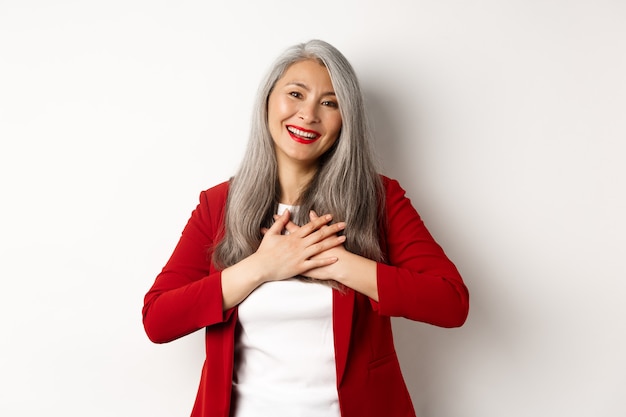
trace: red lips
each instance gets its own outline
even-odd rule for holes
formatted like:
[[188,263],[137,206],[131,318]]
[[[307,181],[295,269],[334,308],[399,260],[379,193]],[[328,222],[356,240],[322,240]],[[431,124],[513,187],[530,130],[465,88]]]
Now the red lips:
[[292,125],[287,125],[287,131],[292,139],[299,143],[306,144],[310,144],[315,142],[321,137],[320,133],[315,131],[306,129],[301,127]]

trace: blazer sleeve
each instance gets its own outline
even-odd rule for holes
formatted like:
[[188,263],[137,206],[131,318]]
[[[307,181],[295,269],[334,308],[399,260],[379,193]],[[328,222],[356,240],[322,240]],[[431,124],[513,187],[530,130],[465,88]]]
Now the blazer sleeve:
[[467,318],[469,307],[469,293],[457,269],[431,235],[398,182],[384,177],[386,192],[386,223],[384,229],[384,248],[387,254],[386,263],[377,263],[377,282],[379,297],[378,303],[372,301],[373,306],[382,315],[399,316],[443,327],[454,327],[461,326]]
[[218,237],[225,200],[225,186],[201,192],[199,204],[192,213],[170,258],[145,296],[143,310],[143,322],[146,333],[153,342],[162,343],[171,341],[205,327],[221,323],[229,317],[231,310],[224,312],[223,307],[221,283],[221,271],[215,270],[211,265],[212,248]]

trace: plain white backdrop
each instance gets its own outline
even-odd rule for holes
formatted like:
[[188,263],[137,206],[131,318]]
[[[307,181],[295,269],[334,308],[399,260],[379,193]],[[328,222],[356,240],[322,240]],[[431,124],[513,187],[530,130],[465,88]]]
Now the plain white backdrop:
[[151,344],[143,332],[140,313],[144,295],[172,251],[201,191],[232,176],[245,148],[253,98],[260,79],[274,58],[288,45],[314,38],[326,39],[343,51],[359,73],[377,135],[376,144],[386,174],[399,179],[429,228],[463,273],[471,294],[471,313],[464,328],[449,330],[401,320],[393,320],[402,367],[419,417],[626,416],[626,266],[626,163],[626,3],[618,0],[488,1],[284,1],[66,1],[0,0],[0,375],[0,416],[187,416],[195,396],[203,355],[201,331],[165,346]]

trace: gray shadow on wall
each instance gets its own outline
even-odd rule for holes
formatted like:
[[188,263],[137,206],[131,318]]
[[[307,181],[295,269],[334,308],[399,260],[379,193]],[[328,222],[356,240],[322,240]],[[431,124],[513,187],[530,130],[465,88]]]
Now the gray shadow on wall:
[[[364,92],[370,125],[374,133],[373,146],[378,156],[384,174],[399,180],[404,189],[410,188],[415,189],[418,184],[406,182],[406,179],[415,178],[415,172],[411,169],[419,163],[412,159],[418,155],[410,155],[407,140],[414,142],[416,138],[405,138],[398,127],[406,123],[409,111],[414,114],[418,112],[414,109],[408,110],[399,104],[405,101],[395,95],[400,92],[395,90],[391,92],[382,86],[377,90],[367,86]],[[404,319],[393,318],[394,338],[404,377],[413,401],[417,414],[421,416],[427,416],[431,414],[429,410],[436,393],[433,387],[432,381],[437,372],[434,359],[437,354],[437,347],[434,346],[424,325]]]
[[407,166],[401,163],[406,157],[406,148],[403,152],[403,146],[408,138],[404,138],[398,132],[397,126],[401,123],[402,111],[399,104],[400,100],[395,100],[387,94],[373,89],[367,89],[364,93],[369,124],[373,132],[373,146],[384,174],[395,178],[399,176],[396,168],[402,166]]
[[[459,269],[470,291],[470,316],[461,329],[446,329],[401,318],[393,318],[394,339],[403,374],[418,416],[423,417],[433,417],[445,415],[456,394],[468,392],[472,381],[467,378],[468,370],[494,366],[494,363],[506,363],[514,358],[520,342],[516,329],[523,325],[523,313],[514,311],[493,311],[493,306],[498,304],[495,300],[514,296],[503,285],[494,287],[493,283],[507,279],[494,277],[490,264],[490,254],[482,253],[480,246],[462,247],[462,241],[470,241],[470,237],[460,237],[468,231],[458,230],[459,240],[444,248],[445,252],[457,254],[451,258]],[[423,169],[424,158],[429,158],[428,152],[422,152],[419,117],[421,113],[419,107],[411,97],[414,92],[381,87],[376,89],[369,85],[364,90],[370,122],[374,131],[373,145],[380,158],[384,173],[399,180],[418,210],[425,208],[431,212],[440,211],[423,192],[433,186],[428,183],[430,176]],[[411,129],[402,128],[411,120]],[[408,129],[412,137],[402,137]]]
[[[444,329],[422,323],[418,323],[402,318],[393,318],[394,339],[403,374],[418,416],[425,417],[437,415],[442,404],[451,400],[446,386],[449,382],[442,376],[450,373],[448,361],[451,355],[462,356],[463,332],[459,334],[459,329]],[[420,159],[426,156],[414,151],[420,141],[419,120],[420,111],[417,104],[411,105],[416,101],[403,95],[409,93],[382,87],[377,90],[368,86],[364,91],[370,124],[374,132],[373,145],[379,157],[383,173],[398,180],[411,197],[420,197],[419,189],[428,187],[419,183],[429,176],[420,174]],[[411,122],[412,127],[418,126],[417,131],[411,128],[411,137],[405,137],[407,121]]]

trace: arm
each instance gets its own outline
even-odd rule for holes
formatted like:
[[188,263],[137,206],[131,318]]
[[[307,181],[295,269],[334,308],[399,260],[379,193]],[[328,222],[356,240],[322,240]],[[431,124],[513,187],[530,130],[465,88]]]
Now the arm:
[[289,222],[290,214],[288,210],[280,216],[275,216],[275,222],[270,229],[262,230],[264,236],[256,252],[232,266],[225,269],[221,278],[224,309],[236,306],[260,285],[266,282],[286,279],[300,274],[312,268],[319,268],[335,263],[337,258],[329,254],[315,257],[319,254],[345,242],[345,236],[336,236],[346,225],[342,222],[329,226],[325,225],[332,220],[332,216],[328,215],[312,218],[310,222],[291,234],[283,235],[282,231]]
[[[370,259],[347,251],[343,245],[339,245],[328,250],[324,253],[319,255],[325,257],[332,256],[338,261],[327,266],[306,271],[303,275],[312,278],[324,280],[331,279],[336,281],[341,284],[367,296],[374,301],[378,301],[377,272],[377,263]],[[285,227],[292,233],[298,231],[298,226],[291,222]],[[316,220],[318,217],[315,212],[311,212],[310,217],[312,221]]]
[[[369,297],[373,308],[383,315],[392,316],[399,316],[444,327],[454,327],[462,325],[468,315],[469,301],[469,294],[458,271],[429,233],[421,219],[397,181],[385,178],[386,200],[386,223],[383,229],[383,248],[387,256],[387,263],[379,263],[347,251],[342,245],[324,252],[323,256],[334,256],[338,258],[337,262],[328,266],[306,272],[307,276],[320,279],[333,279],[350,288]],[[289,228],[295,231],[298,227],[290,223]]]
[[225,200],[226,187],[218,188],[200,193],[200,203],[193,212],[172,255],[144,298],[143,322],[146,333],[151,340],[158,343],[168,342],[207,326],[222,322],[229,317],[228,311],[225,315],[222,305],[221,272],[212,268],[210,260],[222,214],[222,206]]
[[144,329],[153,342],[168,342],[202,328],[224,322],[232,315],[233,308],[264,282],[289,278],[312,268],[317,268],[337,262],[336,257],[326,256],[311,259],[316,255],[342,243],[345,237],[336,235],[346,224],[340,223],[324,227],[333,218],[328,215],[320,217],[304,226],[296,233],[286,236],[280,234],[290,217],[288,212],[278,218],[273,226],[266,231],[259,247],[255,253],[222,271],[217,270],[211,265],[212,248],[219,238],[216,231],[221,229],[221,219],[224,209],[226,187],[202,192],[199,204],[192,214],[172,255],[146,296],[143,311]]
[[466,319],[469,308],[469,293],[456,267],[448,258],[441,247],[436,243],[397,181],[386,179],[386,191],[387,222],[385,236],[388,259],[386,263],[377,263],[377,284],[379,295],[379,303],[372,303],[381,315],[400,316],[444,327],[456,327],[462,325]]

